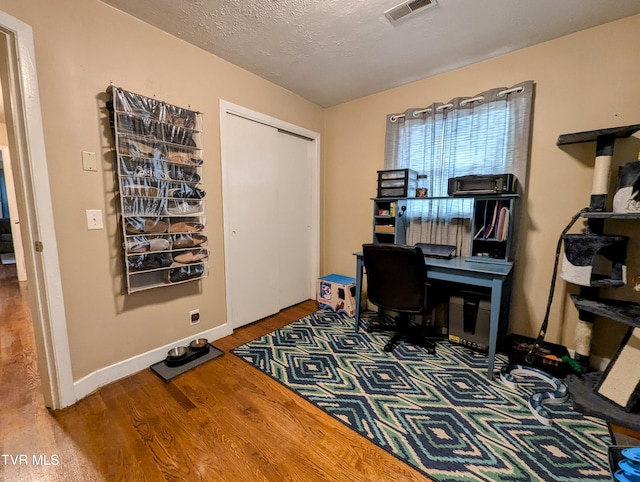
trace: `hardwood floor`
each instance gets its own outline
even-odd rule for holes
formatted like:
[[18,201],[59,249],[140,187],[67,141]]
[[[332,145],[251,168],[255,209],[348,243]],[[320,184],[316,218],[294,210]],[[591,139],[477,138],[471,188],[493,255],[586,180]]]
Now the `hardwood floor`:
[[0,481],[282,481],[425,481],[425,477],[229,352],[233,348],[296,320],[316,310],[315,301],[308,301],[282,311],[278,314],[237,330],[232,335],[212,342],[226,354],[166,383],[148,369],[102,388],[72,406],[60,411],[49,411],[44,407],[38,377],[32,327],[26,300],[26,289],[2,266],[0,275]]

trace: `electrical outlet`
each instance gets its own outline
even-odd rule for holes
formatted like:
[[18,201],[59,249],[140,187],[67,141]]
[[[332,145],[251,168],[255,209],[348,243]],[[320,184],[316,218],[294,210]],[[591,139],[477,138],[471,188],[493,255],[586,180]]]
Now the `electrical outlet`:
[[102,210],[86,210],[87,226],[89,230],[103,229],[103,223]]
[[192,310],[189,312],[190,318],[190,325],[195,325],[199,323],[200,322],[200,318],[199,309],[194,309],[196,310]]
[[97,157],[95,152],[82,151],[82,157],[83,169],[87,171],[97,171]]

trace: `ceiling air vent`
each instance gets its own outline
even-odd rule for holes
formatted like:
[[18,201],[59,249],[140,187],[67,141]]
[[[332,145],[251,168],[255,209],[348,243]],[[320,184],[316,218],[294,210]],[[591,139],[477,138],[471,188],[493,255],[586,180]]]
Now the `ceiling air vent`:
[[384,12],[384,14],[393,25],[401,19],[422,9],[433,6],[437,4],[436,0],[408,0]]

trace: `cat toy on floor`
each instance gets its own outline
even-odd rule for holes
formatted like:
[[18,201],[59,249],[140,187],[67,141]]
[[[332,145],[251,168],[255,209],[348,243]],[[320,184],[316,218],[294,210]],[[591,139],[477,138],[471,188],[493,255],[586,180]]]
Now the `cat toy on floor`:
[[553,424],[552,418],[548,411],[544,408],[543,404],[556,404],[564,402],[568,399],[569,393],[567,385],[557,378],[545,372],[532,367],[520,365],[513,364],[504,366],[501,370],[500,377],[503,383],[514,390],[517,386],[517,382],[514,375],[529,376],[535,377],[551,384],[554,390],[537,392],[530,395],[528,399],[528,405],[531,412],[538,421],[545,425],[549,426]]

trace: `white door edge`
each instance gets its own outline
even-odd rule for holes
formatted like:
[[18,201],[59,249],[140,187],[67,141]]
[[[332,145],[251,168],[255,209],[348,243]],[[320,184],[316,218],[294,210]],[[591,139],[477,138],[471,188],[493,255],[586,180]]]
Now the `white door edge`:
[[316,293],[316,281],[319,275],[320,267],[320,134],[315,132],[287,122],[220,99],[220,149],[222,185],[223,222],[224,238],[225,281],[226,287],[225,291],[227,322],[230,326],[234,326],[231,310],[230,283],[229,274],[226,268],[230,265],[227,248],[231,240],[228,207],[225,201],[225,193],[228,180],[228,173],[225,164],[225,157],[227,137],[227,131],[226,118],[227,114],[235,115],[299,135],[308,138],[313,142],[312,167],[312,219],[311,226],[312,252],[311,271],[312,275],[309,281],[309,299],[315,299]]

